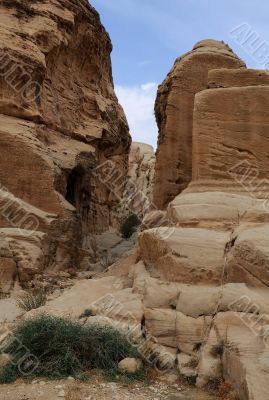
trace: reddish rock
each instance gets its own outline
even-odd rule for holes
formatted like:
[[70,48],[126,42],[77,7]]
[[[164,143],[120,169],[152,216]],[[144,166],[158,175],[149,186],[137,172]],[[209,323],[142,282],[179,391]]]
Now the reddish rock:
[[[130,137],[126,119],[114,93],[110,55],[112,47],[109,37],[101,23],[97,12],[84,0],[25,1],[3,0],[0,6],[0,145],[1,150],[0,169],[0,180],[3,191],[0,195],[1,221],[3,240],[7,241],[21,264],[18,268],[23,282],[29,280],[32,275],[47,268],[61,269],[79,266],[81,249],[88,251],[83,245],[83,238],[91,233],[108,229],[111,222],[111,210],[119,203],[122,189],[118,184],[117,193],[112,192],[106,183],[101,183],[107,176],[100,176],[100,167],[94,175],[95,168],[109,161],[119,172],[123,181],[127,172]],[[17,234],[11,233],[11,242],[9,228],[19,228]],[[33,246],[37,246],[36,255],[33,263]]]

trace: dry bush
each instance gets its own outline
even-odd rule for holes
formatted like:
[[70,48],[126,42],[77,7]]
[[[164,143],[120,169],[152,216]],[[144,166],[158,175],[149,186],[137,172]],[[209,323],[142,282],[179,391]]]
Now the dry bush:
[[45,305],[47,300],[47,296],[45,291],[43,290],[37,290],[32,293],[27,293],[20,297],[17,301],[18,306],[25,311],[30,311],[34,309],[37,309]]

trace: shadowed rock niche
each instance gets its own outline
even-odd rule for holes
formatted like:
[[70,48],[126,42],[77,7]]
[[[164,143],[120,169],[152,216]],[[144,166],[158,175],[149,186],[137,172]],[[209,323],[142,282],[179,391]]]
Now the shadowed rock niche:
[[[121,172],[123,180],[127,172],[130,141],[128,124],[114,92],[110,55],[112,47],[108,34],[100,22],[99,16],[86,0],[48,1],[37,0],[33,2],[2,0],[0,7],[0,146],[1,150],[0,169],[1,235],[6,254],[13,254],[16,267],[5,272],[3,276],[17,276],[23,285],[30,285],[34,276],[47,269],[58,269],[79,268],[82,250],[86,252],[84,236],[106,230],[113,223],[112,212],[119,201],[93,172],[102,164],[109,161]],[[0,289],[6,293],[12,288],[13,280],[5,278],[4,289]]]

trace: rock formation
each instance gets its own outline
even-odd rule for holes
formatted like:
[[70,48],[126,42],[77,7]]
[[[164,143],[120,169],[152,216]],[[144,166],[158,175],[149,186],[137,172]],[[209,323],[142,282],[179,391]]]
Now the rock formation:
[[120,172],[119,182],[124,181],[127,172],[130,141],[127,122],[115,95],[112,80],[110,54],[112,47],[107,33],[101,24],[97,12],[84,0],[27,1],[3,0],[0,5],[0,110],[1,133],[0,138],[1,157],[0,161],[1,249],[0,292],[8,292],[13,281],[12,277],[18,276],[21,282],[29,284],[35,273],[48,269],[62,269],[78,267],[81,259],[87,254],[87,237],[89,233],[106,230],[112,222],[112,210],[119,203],[122,190],[120,183],[117,195],[109,188],[102,167],[107,165],[112,169]]
[[[210,40],[198,43],[191,52],[179,59],[158,92],[156,114],[160,132],[158,148],[153,202],[159,209],[146,216],[138,247],[129,252],[96,279],[77,279],[71,288],[60,295],[52,297],[44,307],[30,312],[26,317],[42,312],[84,319],[83,323],[115,324],[137,342],[139,350],[147,361],[161,370],[177,370],[180,375],[198,386],[216,388],[224,378],[231,383],[239,400],[266,400],[269,390],[269,252],[268,181],[269,75],[266,71],[247,70],[242,62],[225,44]],[[1,59],[0,74],[1,167],[0,172],[1,227],[0,232],[0,281],[2,295],[9,292],[17,275],[24,285],[31,285],[33,276],[43,271],[55,270],[76,267],[87,258],[89,233],[108,229],[113,222],[124,192],[130,195],[134,189],[125,183],[134,180],[139,191],[149,197],[154,159],[152,150],[135,143],[131,152],[129,178],[127,174],[130,139],[126,120],[114,94],[109,56],[111,48],[110,41],[93,8],[84,0],[25,1],[3,0],[0,6]],[[20,315],[13,300],[13,313],[6,318],[6,309],[0,311],[8,323]],[[10,328],[4,324],[0,333],[6,336]],[[139,198],[140,212],[144,212],[144,204]],[[148,230],[158,221],[159,226]]]
[[[104,297],[91,301],[97,320],[106,323],[116,323],[121,328],[133,333],[146,359],[161,369],[177,368],[179,374],[200,387],[216,388],[224,378],[233,386],[235,396],[241,400],[263,400],[267,398],[269,389],[269,303],[268,278],[269,258],[268,175],[269,161],[267,155],[268,143],[268,111],[269,99],[268,72],[240,69],[216,68],[213,62],[213,69],[209,71],[205,88],[194,96],[193,145],[192,168],[192,180],[185,190],[170,202],[166,212],[154,210],[153,217],[147,216],[147,220],[157,220],[157,215],[167,215],[162,226],[144,230],[139,237],[139,248],[111,267],[106,277],[88,283],[80,282],[70,291],[44,308],[51,313],[65,313],[71,306],[71,299],[78,296],[82,285],[94,287]],[[76,318],[81,310],[81,301],[76,304],[72,303],[72,316]],[[88,296],[82,300],[85,307],[89,300]]]
[[192,135],[194,102],[195,94],[207,88],[208,84],[208,71],[213,69],[222,68],[243,68],[245,65],[232,51],[226,44],[211,40],[206,40],[196,44],[192,51],[177,59],[172,69],[163,83],[159,87],[155,108],[156,118],[159,129],[159,135],[157,152],[156,157],[156,172],[154,190],[153,201],[157,208],[161,209],[165,209],[171,200],[187,187],[191,180],[192,174]]
[[135,142],[132,142],[129,158],[129,167],[126,185],[123,197],[121,214],[123,219],[132,213],[136,214],[142,220],[144,216],[149,210],[151,207],[152,199],[153,181],[155,169],[155,156],[153,147],[147,144]]
[[[216,62],[208,63],[204,86],[194,97],[193,111],[184,111],[184,119],[193,114],[193,123],[188,134],[192,141],[192,149],[186,150],[186,129],[169,136],[168,126],[172,122],[176,126],[172,116],[181,115],[183,97],[175,97],[167,103],[160,100],[163,87],[160,89],[157,102],[157,117],[162,128],[157,157],[155,199],[161,208],[171,200],[167,210],[168,223],[164,226],[144,231],[140,236],[140,256],[146,266],[149,276],[143,282],[143,297],[147,332],[157,338],[160,343],[177,351],[177,364],[180,374],[195,379],[198,386],[209,386],[224,378],[231,382],[240,400],[264,400],[268,395],[269,388],[268,337],[269,330],[268,251],[269,246],[268,231],[269,162],[268,158],[269,138],[268,114],[269,106],[269,73],[265,71],[249,70],[244,68],[242,63],[230,52],[229,64],[216,69]],[[180,169],[187,181],[176,187],[174,178]],[[166,104],[171,114],[159,111],[162,104]],[[164,191],[160,191],[161,179],[168,181]],[[172,166],[165,169],[164,156]],[[195,59],[195,69],[200,70],[199,60]],[[169,154],[169,144],[177,152]],[[180,152],[184,152],[186,160],[182,161]],[[171,87],[167,86],[167,93],[173,93]],[[221,55],[224,64],[228,58]],[[158,294],[157,298],[152,297],[154,291]],[[234,62],[239,68],[231,68]],[[184,188],[181,194],[174,196]]]

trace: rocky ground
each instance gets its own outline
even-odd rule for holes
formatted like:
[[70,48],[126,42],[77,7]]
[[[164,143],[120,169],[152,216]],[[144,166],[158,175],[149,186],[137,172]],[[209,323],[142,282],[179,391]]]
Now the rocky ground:
[[122,384],[111,382],[105,382],[100,379],[95,379],[87,383],[82,383],[68,379],[61,381],[54,381],[36,380],[29,384],[19,381],[16,384],[0,386],[0,400],[56,400],[60,399],[71,400],[95,400],[99,399],[106,400],[110,399],[119,400],[196,400],[217,400],[222,398],[209,393],[203,392],[195,388],[185,386],[179,383],[170,384],[159,381],[152,384]]

